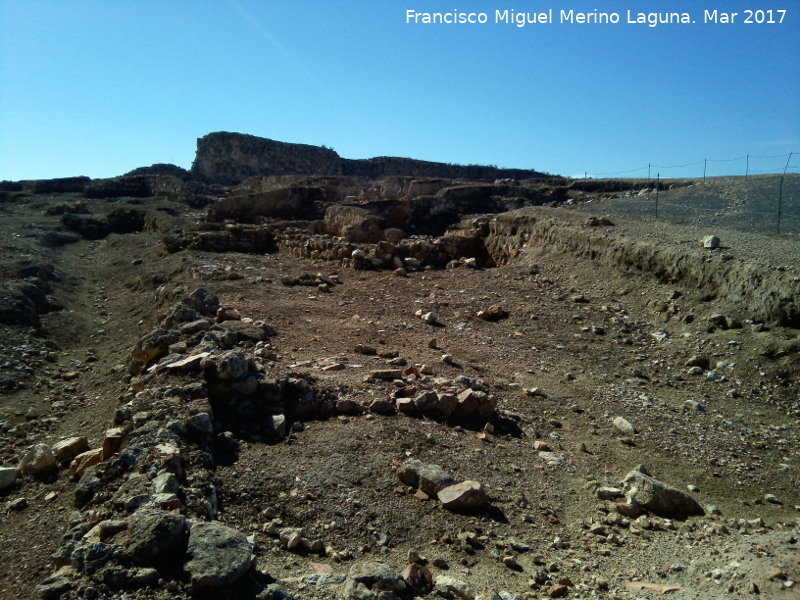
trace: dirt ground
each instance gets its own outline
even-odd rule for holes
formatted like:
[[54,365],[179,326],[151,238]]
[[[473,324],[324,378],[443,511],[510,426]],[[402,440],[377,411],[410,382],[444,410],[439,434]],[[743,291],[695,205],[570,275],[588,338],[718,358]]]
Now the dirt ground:
[[[344,578],[353,564],[378,560],[401,572],[412,550],[427,559],[432,573],[463,581],[477,598],[547,598],[563,592],[567,598],[800,598],[800,455],[800,339],[797,329],[749,322],[730,328],[709,328],[709,317],[747,312],[722,296],[710,301],[684,282],[659,280],[650,273],[601,265],[578,254],[530,244],[501,268],[422,270],[400,277],[390,271],[354,271],[332,262],[274,254],[167,252],[161,241],[167,231],[200,221],[205,213],[168,200],[117,200],[156,215],[151,230],[55,245],[46,234],[63,230],[59,216],[44,214],[50,207],[81,200],[93,214],[108,212],[108,201],[50,194],[21,196],[0,205],[4,283],[46,274],[54,310],[40,315],[41,326],[0,325],[0,466],[15,467],[30,446],[84,434],[96,448],[120,407],[131,399],[130,351],[139,338],[155,328],[169,306],[159,300],[159,287],[206,288],[247,319],[266,321],[276,332],[263,365],[266,374],[292,374],[312,380],[317,388],[365,406],[393,395],[395,383],[364,379],[399,357],[425,371],[418,383],[445,386],[467,379],[479,381],[496,401],[506,427],[470,428],[426,418],[370,412],[297,422],[285,440],[276,444],[240,440],[235,461],[219,462],[214,471],[221,521],[254,538],[256,567],[294,598],[341,598]],[[26,598],[54,570],[52,556],[75,513],[75,482],[65,467],[44,478],[23,477],[0,498],[0,598]],[[658,518],[626,519],[596,494],[597,487],[615,486],[639,464],[651,475],[693,495],[708,514],[683,521]],[[490,496],[489,509],[467,514],[450,511],[398,481],[397,466],[411,458],[441,466],[457,480],[479,480]],[[800,244],[796,238],[718,231],[734,260],[755,261],[800,277]],[[607,235],[698,246],[697,231],[615,214]],[[288,551],[268,531],[275,518],[327,546],[324,555]],[[190,595],[181,584],[122,593],[91,588],[103,598],[170,598]],[[342,280],[329,291],[282,284],[283,276],[320,273]],[[586,220],[580,206],[540,209],[546,217],[569,224]],[[509,317],[493,323],[475,316],[495,304]],[[701,354],[709,366],[692,375],[686,363]],[[612,423],[619,416],[632,423],[636,433],[624,433]],[[116,513],[108,506],[91,505],[99,520]],[[426,324],[415,312],[437,312],[438,324]],[[83,586],[62,597],[91,597]],[[363,354],[358,345],[374,347],[378,354]]]

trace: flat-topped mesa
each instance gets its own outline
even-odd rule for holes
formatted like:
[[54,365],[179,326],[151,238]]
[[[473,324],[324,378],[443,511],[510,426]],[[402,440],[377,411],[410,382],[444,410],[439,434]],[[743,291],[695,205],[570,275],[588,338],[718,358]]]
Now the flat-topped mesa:
[[403,158],[384,157],[356,160],[342,158],[332,149],[310,145],[281,142],[244,134],[224,132],[215,132],[198,139],[196,156],[191,171],[195,178],[215,183],[235,185],[252,176],[307,175],[357,176],[375,179],[388,176],[431,177],[493,181],[497,179],[518,179],[550,177],[537,171],[520,169],[500,169],[495,167],[474,165],[465,166]]

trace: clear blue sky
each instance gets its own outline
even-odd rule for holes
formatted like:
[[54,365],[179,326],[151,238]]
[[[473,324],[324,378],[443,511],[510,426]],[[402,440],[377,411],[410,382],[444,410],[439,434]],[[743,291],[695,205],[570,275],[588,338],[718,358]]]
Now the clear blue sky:
[[[349,0],[83,1],[0,0],[0,179],[24,179],[84,175],[107,178],[152,163],[173,163],[188,169],[194,157],[196,138],[213,131],[236,131],[280,140],[333,147],[342,157],[403,156],[436,161],[536,169],[558,174],[603,176],[644,167],[627,176],[645,176],[648,162],[663,176],[702,176],[703,160],[763,156],[751,159],[751,171],[781,171],[790,151],[800,152],[800,1],[728,0],[724,2],[568,0],[524,1]],[[744,9],[786,8],[782,24],[703,24],[704,8],[723,8],[745,19]],[[488,24],[407,24],[406,11],[485,12]],[[627,24],[627,10],[651,12],[689,11],[695,24]],[[545,11],[552,8],[556,22],[524,26],[494,22],[495,10]],[[561,10],[619,12],[619,24],[558,23]],[[708,163],[708,175],[745,172],[743,160]],[[789,170],[800,171],[800,156],[794,156]],[[687,168],[663,167],[700,162]]]

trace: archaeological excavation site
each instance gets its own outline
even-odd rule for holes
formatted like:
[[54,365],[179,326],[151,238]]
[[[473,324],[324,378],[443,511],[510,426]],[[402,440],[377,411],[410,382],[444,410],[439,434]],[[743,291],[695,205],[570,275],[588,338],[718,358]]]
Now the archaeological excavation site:
[[[0,599],[453,600],[628,599],[800,599],[800,224],[792,231],[790,204],[778,233],[748,221],[776,176],[647,181],[571,179],[531,170],[437,163],[405,158],[344,159],[331,149],[218,131],[200,138],[190,170],[160,163],[108,179],[73,178],[0,182],[3,269],[0,305]],[[793,199],[800,214],[800,175],[780,180],[782,202]],[[668,219],[669,204],[692,208]]]

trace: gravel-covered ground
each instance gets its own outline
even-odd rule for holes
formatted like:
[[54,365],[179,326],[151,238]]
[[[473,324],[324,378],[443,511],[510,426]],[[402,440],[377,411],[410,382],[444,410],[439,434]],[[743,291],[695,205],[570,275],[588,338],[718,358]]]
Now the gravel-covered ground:
[[[356,409],[291,421],[289,434],[276,444],[239,437],[225,453],[216,444],[211,467],[187,453],[187,469],[206,469],[217,493],[216,519],[251,538],[255,565],[238,597],[344,598],[348,572],[377,561],[399,574],[411,561],[424,563],[438,585],[430,596],[477,598],[703,598],[798,598],[800,497],[800,340],[797,329],[747,321],[747,308],[725,297],[705,298],[693,286],[530,243],[501,268],[422,270],[400,277],[390,271],[353,271],[330,262],[272,254],[166,252],[161,241],[167,230],[196,222],[203,215],[162,199],[116,203],[150,210],[157,224],[139,232],[53,245],[52,231],[61,230],[59,215],[44,215],[47,209],[79,198],[44,195],[2,203],[4,288],[23,278],[47,279],[49,310],[39,314],[40,325],[0,325],[0,467],[15,467],[31,446],[83,435],[95,449],[115,422],[142,429],[148,418],[165,426],[195,402],[169,391],[204,381],[201,371],[177,380],[166,375],[132,376],[129,367],[133,345],[161,322],[181,295],[203,287],[247,321],[268,323],[277,334],[258,344],[238,342],[264,377],[303,379],[330,402],[352,401]],[[52,556],[74,524],[127,518],[129,512],[112,501],[136,469],[117,478],[79,510],[76,506],[77,483],[66,466],[42,476],[23,475],[1,498],[0,597],[27,597],[55,570]],[[707,230],[639,220],[609,211],[613,225],[603,226],[607,236],[695,252],[700,233],[720,236],[729,262],[775,270],[796,283],[800,261],[796,239],[724,229]],[[498,416],[486,425],[366,409],[377,400],[391,400],[401,384],[368,376],[376,370],[409,368],[402,381],[410,394],[481,389],[496,401]],[[641,464],[654,477],[696,498],[706,515],[678,519],[654,515],[624,516],[599,488],[621,488],[621,479]],[[457,481],[478,480],[488,494],[489,504],[475,511],[455,512],[398,479],[398,469],[410,458],[439,466]],[[180,574],[123,590],[83,574],[60,597],[173,598],[193,595],[188,577]],[[610,200],[572,207],[538,209],[537,215],[580,230],[589,210],[603,212]],[[338,275],[341,282],[328,290],[282,284],[284,275]],[[289,548],[278,532],[295,528],[313,547]],[[499,305],[508,317],[487,322],[477,312]],[[188,494],[172,509],[196,520]],[[128,404],[150,416],[121,418],[118,409]],[[107,543],[128,548],[124,532],[109,536]],[[107,213],[108,202],[90,201],[88,210]],[[416,313],[437,313],[436,323],[426,323]],[[613,423],[617,416],[627,420],[633,432]]]

